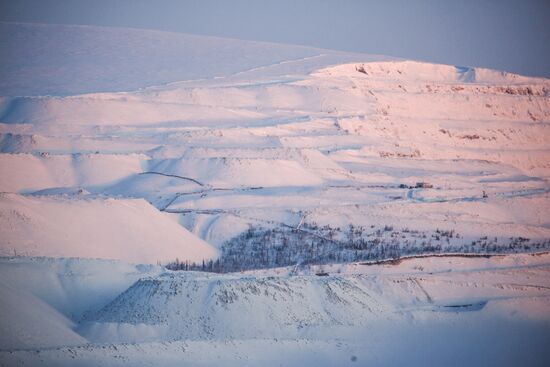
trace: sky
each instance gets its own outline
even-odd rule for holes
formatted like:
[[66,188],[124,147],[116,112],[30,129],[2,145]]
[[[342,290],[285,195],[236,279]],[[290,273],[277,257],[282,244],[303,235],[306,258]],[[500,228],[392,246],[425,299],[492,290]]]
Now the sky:
[[133,27],[252,40],[296,44],[339,50],[389,55],[411,59],[457,65],[486,67],[529,75],[550,77],[550,0],[286,0],[92,0],[0,0],[0,21],[7,21]]

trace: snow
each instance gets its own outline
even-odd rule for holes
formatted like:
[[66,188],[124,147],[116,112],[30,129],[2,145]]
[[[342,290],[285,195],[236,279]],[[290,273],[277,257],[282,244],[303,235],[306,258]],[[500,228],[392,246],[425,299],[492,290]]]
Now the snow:
[[87,340],[76,333],[71,328],[75,325],[68,319],[39,299],[27,293],[0,284],[0,312],[1,316],[0,329],[0,350],[6,350],[29,348],[69,346],[87,343]]
[[[58,316],[32,324],[40,330],[72,334],[75,330],[83,335],[71,340],[61,339],[59,344],[49,344],[44,340],[28,340],[16,347],[11,344],[1,344],[0,361],[10,364],[77,365],[148,365],[152,364],[175,365],[219,365],[221,360],[226,365],[298,365],[319,363],[323,365],[365,363],[424,365],[429,361],[452,365],[481,365],[498,360],[500,365],[514,365],[520,361],[526,365],[543,365],[550,357],[544,343],[550,327],[548,308],[550,297],[547,273],[550,268],[550,254],[530,255],[520,254],[483,258],[443,256],[405,260],[398,264],[363,265],[359,264],[338,264],[322,267],[330,275],[323,277],[312,275],[320,270],[315,267],[309,268],[309,275],[288,275],[289,269],[270,270],[251,274],[216,274],[185,272],[163,272],[160,268],[136,266],[106,260],[13,258],[0,261],[1,289],[27,294],[23,307],[11,308],[12,316],[21,320],[24,315],[51,312]],[[58,314],[60,308],[71,307],[80,296],[85,297],[71,314],[78,326],[72,330],[70,321]],[[61,284],[67,301],[51,296]],[[16,338],[8,333],[3,342],[12,343]],[[39,287],[34,277],[44,274],[44,280]],[[8,302],[16,302],[19,296],[9,294]],[[0,325],[7,325],[3,312]],[[457,359],[449,360],[449,354],[457,355]],[[24,330],[25,323],[14,332]]]
[[[373,329],[372,333],[380,337],[367,337],[364,343],[347,343],[340,340],[325,341],[321,340],[264,339],[209,341],[188,341],[165,343],[126,344],[91,347],[72,347],[39,351],[36,358],[27,352],[15,352],[6,356],[6,361],[16,365],[38,361],[45,366],[70,366],[76,363],[83,366],[118,365],[147,366],[161,364],[165,366],[258,366],[302,366],[306,365],[327,366],[385,365],[390,366],[423,366],[433,364],[451,366],[482,366],[494,363],[503,366],[525,365],[538,366],[545,365],[548,361],[542,354],[545,350],[545,334],[532,325],[524,327],[508,323],[502,323],[483,330],[458,324],[442,324],[431,328],[422,327],[390,329]],[[503,342],[495,343],[496,339]]]
[[111,185],[128,176],[142,171],[141,163],[147,156],[137,154],[121,155],[89,154],[59,155],[0,154],[0,173],[3,177],[1,182],[0,191],[7,192],[28,192],[57,187],[87,187],[103,185]]
[[[328,335],[340,328],[362,328],[381,321],[416,319],[420,320],[443,319],[447,317],[443,312],[477,311],[489,317],[548,319],[547,309],[550,298],[546,276],[549,255],[523,255],[487,259],[438,257],[421,261],[417,259],[407,260],[396,266],[373,265],[333,266],[321,266],[330,276],[319,277],[314,274],[321,270],[313,268],[310,275],[291,276],[286,272],[269,271],[267,276],[258,271],[242,275],[218,275],[188,272],[168,273],[155,277],[141,279],[100,311],[87,317],[81,331],[89,340],[100,342],[130,342],[160,340],[207,339],[293,338]],[[469,310],[470,305],[479,303],[481,308]]]
[[141,277],[159,274],[163,269],[154,266],[132,265],[116,261],[81,259],[23,258],[0,258],[0,276],[2,280],[0,284],[0,306],[1,310],[0,327],[2,331],[0,341],[0,350],[20,349],[45,348],[86,344],[90,342],[73,330],[79,321],[86,313],[106,305],[115,296]]
[[[2,172],[1,190],[22,193],[76,193],[80,191],[122,198],[144,198],[161,211],[180,214],[176,220],[198,235],[218,246],[238,233],[225,223],[238,222],[241,229],[267,222],[294,225],[305,216],[308,220],[331,225],[397,225],[418,230],[438,228],[456,229],[467,241],[488,236],[510,236],[541,239],[549,239],[545,208],[548,200],[548,161],[549,81],[488,70],[394,60],[370,56],[329,53],[266,63],[264,57],[284,57],[264,52],[264,45],[229,40],[226,51],[246,49],[254,66],[231,63],[231,69],[213,77],[198,73],[188,80],[153,86],[145,85],[138,91],[102,92],[65,96],[5,97],[1,145]],[[214,54],[207,57],[200,50],[221,39],[199,42],[197,37],[157,33],[155,37],[165,37],[166,48],[180,36],[189,55],[197,53],[207,65],[214,64]],[[144,31],[74,27],[75,35],[83,32],[101,44],[109,34],[133,40],[142,31],[144,44],[150,34]],[[53,40],[65,27],[4,24],[9,28],[22,28],[22,35],[34,27],[50,32]],[[423,181],[434,184],[434,190],[405,190],[397,187]],[[87,50],[89,59],[101,57],[103,50]],[[289,53],[304,49],[286,46]]]
[[[439,65],[380,56],[145,30],[74,26],[0,23],[0,76],[0,256],[0,365],[267,365],[547,365],[550,358],[545,344],[550,331],[549,294],[550,200],[550,81],[468,66]],[[253,269],[229,274],[174,272],[150,264],[223,259],[235,254],[239,269]],[[353,262],[359,250],[345,248],[345,243],[376,248],[397,243],[410,258],[391,262]],[[327,265],[328,254],[310,255],[318,264],[306,265],[304,254],[290,253],[283,268],[267,256],[282,248],[289,252],[313,246],[340,252]],[[513,252],[485,258],[469,252]],[[434,257],[412,249],[431,247]],[[432,188],[414,187],[424,181]]]
[[26,196],[0,193],[0,230],[2,241],[0,249],[2,255],[7,256],[15,254],[30,256],[79,257],[117,259],[135,263],[151,263],[172,261],[177,258],[197,262],[216,256],[216,250],[211,246],[190,233],[171,218],[158,211],[143,199],[118,199],[95,197],[74,198],[73,196]]
[[195,159],[191,158],[175,159],[165,159],[158,163],[152,163],[151,170],[155,172],[186,177],[193,177],[197,180],[207,185],[222,188],[269,186],[308,186],[322,183],[321,178],[317,177],[314,172],[309,171],[295,161],[278,159],[244,158],[224,158],[217,158]]
[[155,31],[135,29],[64,25],[49,25],[2,22],[0,26],[1,46],[0,53],[11,56],[2,60],[0,92],[3,96],[37,95],[60,95],[79,94],[102,91],[124,91],[185,80],[205,79],[248,71],[263,71],[269,65],[283,70],[295,61],[314,59],[329,59],[333,56],[350,59],[352,55],[307,47],[293,46]]

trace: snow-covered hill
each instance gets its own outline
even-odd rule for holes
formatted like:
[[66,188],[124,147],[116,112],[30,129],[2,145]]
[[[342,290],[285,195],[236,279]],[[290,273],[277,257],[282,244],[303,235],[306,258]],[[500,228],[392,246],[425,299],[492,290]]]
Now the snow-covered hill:
[[[0,311],[1,315],[0,324],[0,350],[9,350],[33,347],[52,347],[69,346],[86,344],[87,340],[72,330],[76,325],[50,306],[31,294],[0,284]],[[5,362],[0,359],[1,363]]]
[[[0,23],[0,245],[0,365],[260,365],[547,365],[549,318],[548,253],[550,245],[550,80],[470,67],[443,65],[310,48],[131,29]],[[233,274],[174,272],[152,264],[159,262],[181,269],[212,270]],[[509,253],[500,257],[471,257],[473,253]]]
[[[10,365],[118,364],[123,365],[219,365],[221,359],[225,365],[299,365],[316,363],[322,366],[368,363],[421,365],[435,361],[446,365],[450,354],[458,356],[448,365],[472,364],[481,366],[487,359],[500,361],[499,365],[514,365],[520,361],[529,366],[550,359],[545,343],[549,325],[548,304],[550,299],[548,274],[550,257],[546,255],[511,255],[487,258],[459,257],[434,257],[404,260],[398,264],[343,264],[307,269],[312,273],[294,276],[291,268],[241,274],[220,275],[188,272],[162,272],[158,267],[130,266],[114,261],[71,259],[5,259],[0,262],[1,289],[17,289],[17,293],[0,298],[0,305],[21,326],[17,327],[0,317],[0,327],[6,332],[0,340],[0,362]],[[48,334],[59,336],[55,340],[38,337]],[[36,319],[38,315],[51,315],[47,320]],[[522,346],[521,351],[504,346]],[[326,276],[315,276],[321,271],[327,272]],[[268,348],[259,355],[258,348]],[[132,279],[142,278],[130,286]],[[21,340],[20,335],[34,337]],[[73,330],[70,322],[79,324]],[[421,347],[429,342],[432,348]]]
[[134,263],[146,263],[165,262],[178,258],[184,260],[199,262],[216,256],[216,250],[211,246],[190,233],[171,218],[158,211],[144,200],[101,198],[78,198],[79,194],[28,197],[15,194],[0,194],[0,223],[2,234],[0,252],[2,256],[20,255],[28,256],[77,257],[112,259],[120,259]]
[[300,46],[294,46],[146,30],[84,26],[13,23],[0,23],[0,53],[4,56],[0,64],[0,95],[8,96],[35,95],[69,95],[96,92],[132,90],[149,86],[188,80],[206,79],[238,73],[247,70],[261,70],[270,65],[282,70],[293,69],[293,62],[297,61],[302,70],[311,70],[308,60],[325,59],[324,64],[353,59],[351,54]]
[[106,307],[88,319],[81,332],[90,340],[101,342],[126,342],[207,338],[233,338],[238,339],[284,337],[299,337],[302,330],[333,327],[340,325],[361,326],[366,320],[379,318],[383,312],[390,313],[389,307],[373,296],[362,283],[362,279],[321,277],[301,278],[267,278],[218,276],[190,273],[175,274],[169,273],[159,277],[140,280]]
[[0,259],[0,311],[0,328],[2,332],[0,338],[0,350],[13,349],[24,349],[87,344],[88,341],[73,330],[84,315],[106,305],[121,292],[141,277],[158,275],[163,271],[160,267],[149,265],[130,265],[122,262],[90,259],[62,259],[17,257]]
[[[477,251],[484,242],[495,252],[514,246],[520,238],[531,240],[528,250],[546,248],[550,235],[548,218],[550,163],[550,81],[479,68],[439,65],[323,50],[139,30],[4,23],[3,43],[14,55],[3,62],[4,73],[0,114],[0,191],[39,195],[19,200],[42,200],[38,196],[49,194],[48,204],[81,207],[82,193],[123,200],[142,198],[167,215],[150,210],[139,213],[145,224],[150,216],[160,219],[168,216],[213,246],[226,246],[230,254],[239,246],[239,238],[249,227],[261,236],[272,230],[306,225],[309,229],[332,227],[338,240],[350,240],[346,231],[350,225],[377,233],[385,228],[417,246],[454,251]],[[11,245],[3,244],[4,252],[18,248],[13,244],[30,242],[24,233],[43,233],[29,220],[18,236],[8,227],[1,229]],[[411,237],[431,236],[436,229],[457,234],[449,243],[418,241]],[[153,262],[176,255],[176,251],[154,256],[156,249],[173,245],[150,244],[149,256],[138,260]],[[208,258],[215,253],[197,251],[198,256],[179,253],[178,259]],[[94,249],[70,252],[74,256],[94,256]],[[3,221],[19,222],[14,211],[9,209]],[[385,241],[382,235],[365,235],[365,241]],[[36,246],[33,255],[53,255],[60,251],[40,251]],[[118,237],[127,244],[142,236],[131,230],[136,237]],[[325,236],[321,229],[305,235],[315,238]],[[167,239],[171,234],[155,230],[155,235]],[[55,42],[63,33],[65,42]],[[35,65],[45,72],[34,73]],[[50,47],[30,47],[39,43]]]
[[[488,260],[476,258],[434,258],[405,260],[402,264],[391,267],[355,264],[355,266],[314,269],[311,275],[290,276],[285,273],[266,276],[259,273],[244,275],[216,275],[188,272],[163,274],[159,276],[140,280],[105,307],[85,320],[80,332],[90,340],[98,342],[139,342],[159,340],[202,339],[294,338],[306,337],[312,333],[317,337],[337,334],[339,329],[368,327],[382,320],[386,322],[406,319],[429,320],[447,317],[447,313],[455,311],[477,311],[486,316],[505,316],[514,313],[516,318],[531,317],[548,319],[549,282],[546,276],[548,255],[538,257],[524,256],[496,258]],[[533,268],[529,273],[522,270],[527,264]],[[322,270],[327,276],[316,276]]]

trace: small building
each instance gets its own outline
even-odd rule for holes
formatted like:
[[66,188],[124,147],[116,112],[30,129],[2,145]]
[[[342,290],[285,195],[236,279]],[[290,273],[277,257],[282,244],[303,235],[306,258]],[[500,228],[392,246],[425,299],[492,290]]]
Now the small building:
[[433,185],[427,182],[417,182],[415,188],[433,188]]

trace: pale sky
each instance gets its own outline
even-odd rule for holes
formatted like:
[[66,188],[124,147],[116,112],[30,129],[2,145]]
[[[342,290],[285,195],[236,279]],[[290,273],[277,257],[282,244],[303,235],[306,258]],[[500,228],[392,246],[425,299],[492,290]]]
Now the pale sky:
[[376,1],[362,0],[275,0],[271,1],[251,0],[87,0],[0,0],[0,20],[11,21],[134,27],[253,40],[297,44],[339,50],[381,54],[449,64],[486,67],[529,75],[550,77],[550,0],[384,0]]

